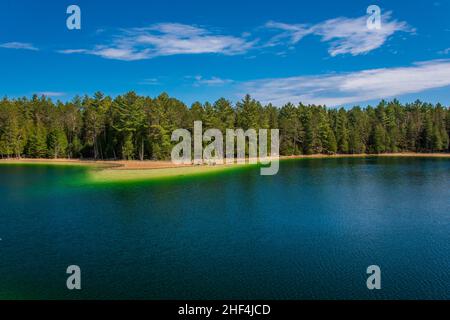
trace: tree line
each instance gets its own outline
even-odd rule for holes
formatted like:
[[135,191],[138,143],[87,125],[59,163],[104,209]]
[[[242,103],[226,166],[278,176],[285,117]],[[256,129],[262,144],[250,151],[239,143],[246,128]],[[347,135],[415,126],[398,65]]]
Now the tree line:
[[449,152],[450,118],[450,109],[439,104],[432,104],[419,101],[404,105],[395,99],[389,102],[382,100],[377,106],[355,107],[349,109],[289,103],[279,108],[270,104],[263,105],[248,95],[234,105],[223,97],[212,104],[196,102],[189,107],[182,102],[163,93],[154,99],[131,92],[112,98],[97,91],[93,96],[76,97],[68,102],[53,102],[50,98],[34,95],[31,99],[25,98],[12,99],[4,98],[0,102],[0,157],[5,158],[65,158],[165,160],[170,158],[172,148],[177,142],[170,141],[172,131],[179,128],[193,129],[193,122],[200,119],[203,123],[203,129],[216,128],[225,133],[225,129],[280,129],[280,155],[315,154],[343,154],[409,152]]

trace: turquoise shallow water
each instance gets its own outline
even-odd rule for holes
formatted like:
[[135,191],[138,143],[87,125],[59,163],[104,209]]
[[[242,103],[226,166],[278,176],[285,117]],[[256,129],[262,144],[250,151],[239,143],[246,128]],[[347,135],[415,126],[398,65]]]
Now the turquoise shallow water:
[[[283,160],[278,176],[260,176],[258,168],[252,168],[187,179],[123,185],[90,186],[86,180],[86,168],[68,167],[0,165],[0,298],[53,299],[57,298],[120,299],[377,299],[450,299],[450,159],[376,158]],[[380,265],[382,272],[382,291],[369,291],[366,287],[366,267],[373,264]],[[72,264],[80,265],[82,272],[82,291],[66,290],[66,267]]]

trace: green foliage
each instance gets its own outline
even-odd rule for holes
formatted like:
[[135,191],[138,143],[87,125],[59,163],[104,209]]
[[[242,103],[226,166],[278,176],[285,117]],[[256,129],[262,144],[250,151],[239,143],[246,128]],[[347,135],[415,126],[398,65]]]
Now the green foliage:
[[68,142],[67,137],[63,130],[61,129],[53,129],[48,135],[47,139],[48,155],[49,157],[58,158],[62,158],[67,156]]
[[132,140],[132,135],[130,134],[128,134],[125,138],[122,148],[122,156],[124,160],[132,160],[133,158],[134,152],[134,148]]
[[305,132],[302,124],[300,120],[299,113],[296,107],[291,104],[287,104],[281,108],[278,118],[279,128],[281,130],[280,153],[288,155],[293,155],[300,154],[302,151],[301,146],[305,139]]
[[335,135],[332,129],[325,108],[319,114],[319,122],[318,122],[320,142],[321,146],[321,152],[328,154],[333,154],[337,152],[337,144],[336,140]]
[[260,114],[262,110],[260,103],[250,97],[250,95],[246,95],[242,101],[238,102],[236,106],[237,112],[237,126],[242,129],[246,130],[250,128],[257,130],[260,128]]
[[38,124],[33,128],[30,138],[28,142],[27,155],[34,158],[46,158],[48,155],[47,136],[46,129],[42,125]]
[[376,106],[362,109],[358,106],[348,109],[336,109],[313,105],[294,105],[289,103],[279,108],[270,104],[265,107],[248,95],[234,106],[228,100],[221,98],[212,104],[196,102],[189,108],[182,102],[164,93],[153,99],[130,92],[113,99],[98,92],[93,96],[77,97],[65,103],[52,101],[44,97],[34,96],[30,99],[24,98],[10,100],[5,98],[0,101],[0,157],[68,158],[123,159],[169,159],[173,144],[170,139],[172,131],[179,128],[193,129],[193,121],[203,120],[203,129],[216,128],[222,131],[239,128],[246,129],[280,128],[280,155],[309,154],[358,153],[417,152],[449,152],[450,109],[439,104],[434,105],[417,101],[411,104],[402,105],[396,99],[390,102],[382,101]]
[[26,132],[21,129],[20,116],[19,118],[18,110],[9,102],[4,100],[2,103],[2,106],[0,110],[0,122],[2,125],[0,128],[0,155],[8,157],[12,156],[15,157],[20,157],[23,152],[26,140],[25,137]]
[[350,138],[349,135],[348,120],[346,111],[342,108],[338,110],[338,113],[336,119],[336,125],[335,127],[336,137],[338,137],[337,146],[337,152],[344,154],[349,153],[349,143]]
[[170,152],[172,147],[170,137],[168,131],[159,125],[152,125],[150,132],[151,145],[152,155],[152,159],[157,160],[165,160],[170,158]]

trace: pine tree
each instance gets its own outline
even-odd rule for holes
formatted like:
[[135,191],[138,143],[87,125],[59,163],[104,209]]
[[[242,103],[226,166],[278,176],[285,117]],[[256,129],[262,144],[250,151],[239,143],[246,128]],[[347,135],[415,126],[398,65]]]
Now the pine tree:
[[144,108],[142,98],[138,97],[134,92],[129,92],[123,96],[119,96],[114,102],[113,106],[117,120],[113,126],[117,131],[123,133],[122,158],[129,160],[134,158],[135,150],[136,145],[138,148],[137,153],[142,161],[144,157],[145,132],[148,125],[147,118]]
[[425,116],[425,121],[421,136],[421,149],[424,151],[432,151],[433,149],[433,140],[434,130],[432,120],[430,115],[429,114],[428,110],[427,109]]
[[170,158],[170,151],[172,146],[169,134],[162,126],[158,125],[152,125],[150,129],[151,145],[151,149],[152,159],[157,160],[165,160]]
[[83,101],[84,114],[84,130],[86,143],[88,147],[92,148],[93,156],[95,160],[101,158],[101,153],[99,147],[99,137],[101,133],[104,126],[104,115],[103,110],[100,106],[103,96],[98,92],[93,99],[85,97]]
[[280,151],[282,154],[291,155],[301,154],[302,150],[302,145],[304,141],[305,137],[305,133],[302,124],[300,120],[298,111],[296,107],[289,103],[281,108],[279,115],[279,123],[281,132]]
[[58,158],[66,157],[67,153],[68,145],[68,141],[66,136],[64,132],[61,128],[56,128],[49,133],[47,138],[48,154],[49,157]]
[[337,151],[344,154],[349,153],[349,134],[348,123],[347,114],[345,110],[346,109],[341,108],[338,112],[336,122],[336,127],[337,147]]
[[375,153],[405,151],[424,152],[449,152],[450,109],[439,104],[431,104],[418,101],[411,104],[402,105],[396,100],[389,102],[382,101],[374,108],[370,106],[363,108],[356,106],[350,109],[332,109],[321,106],[300,104],[296,106],[288,104],[279,108],[272,105],[263,106],[248,95],[234,107],[230,101],[222,98],[211,104],[194,103],[189,109],[183,102],[163,93],[154,99],[131,92],[113,99],[100,93],[82,98],[76,97],[71,101],[54,103],[51,99],[35,95],[30,99],[24,98],[0,100],[0,157],[63,157],[143,159],[168,159],[173,145],[170,139],[171,131],[180,128],[193,129],[194,120],[203,120],[204,128],[213,127],[223,132],[227,129],[240,128],[245,129],[280,128],[281,155],[329,153]]
[[386,132],[384,128],[381,124],[377,124],[375,128],[374,127],[373,140],[373,148],[375,153],[382,153],[386,151]]
[[122,148],[122,156],[124,160],[132,160],[134,157],[134,146],[132,140],[132,135],[133,134],[129,133],[125,136],[125,139]]
[[35,126],[28,142],[28,150],[27,152],[30,157],[37,158],[43,158],[47,157],[48,153],[47,144],[47,136],[46,129],[40,124],[35,125]]
[[231,102],[223,98],[221,98],[214,103],[213,107],[215,111],[215,114],[218,120],[217,125],[218,126],[214,128],[220,129],[222,133],[225,133],[226,129],[235,129],[235,112],[232,106]]
[[260,113],[262,109],[261,105],[256,101],[249,96],[251,95],[246,95],[243,100],[237,103],[237,126],[245,130],[251,128],[257,130],[260,128],[259,117],[260,117]]

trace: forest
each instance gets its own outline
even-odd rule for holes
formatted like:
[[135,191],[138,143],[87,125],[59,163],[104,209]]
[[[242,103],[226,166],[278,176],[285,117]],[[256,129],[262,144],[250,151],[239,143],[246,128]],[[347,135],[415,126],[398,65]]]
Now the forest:
[[98,92],[92,96],[76,97],[69,102],[53,101],[49,98],[35,95],[31,98],[1,99],[0,104],[0,157],[5,158],[56,158],[165,160],[170,158],[171,149],[177,142],[171,142],[172,131],[179,128],[192,129],[195,120],[203,121],[203,129],[216,128],[224,132],[226,128],[280,129],[280,155],[315,154],[343,154],[411,152],[449,152],[450,107],[418,101],[404,105],[395,99],[389,102],[383,100],[375,106],[344,108],[329,108],[317,105],[287,104],[283,106],[263,105],[248,95],[234,105],[223,97],[212,104],[196,102],[189,106],[165,93],[155,98],[140,96],[133,91],[113,98]]

